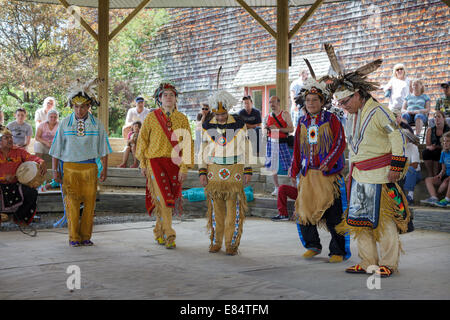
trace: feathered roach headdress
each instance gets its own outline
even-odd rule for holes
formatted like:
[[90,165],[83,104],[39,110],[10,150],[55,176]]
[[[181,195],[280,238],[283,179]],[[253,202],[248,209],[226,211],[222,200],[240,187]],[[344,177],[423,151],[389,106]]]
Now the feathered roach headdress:
[[164,91],[166,90],[170,90],[174,92],[176,98],[178,96],[178,92],[175,87],[172,84],[168,83],[161,83],[157,89],[155,91],[153,96],[155,100],[155,103],[160,107],[162,106],[161,97]]
[[337,73],[337,77],[326,76],[321,79],[325,81],[333,81],[328,86],[328,88],[335,96],[338,101],[349,96],[360,90],[367,92],[373,91],[378,89],[379,83],[367,81],[367,75],[379,68],[382,63],[382,59],[378,59],[370,63],[363,66],[352,72],[346,72],[344,68],[339,63],[332,45],[330,44],[324,44],[324,47],[329,59],[333,70]]
[[230,108],[238,103],[237,99],[236,99],[228,92],[223,90],[219,92],[219,78],[222,67],[220,67],[218,72],[217,79],[217,91],[213,95],[209,97],[208,102],[212,109],[212,112],[218,114],[227,112],[229,108]]
[[320,96],[323,100],[325,104],[329,102],[331,96],[326,84],[324,80],[325,76],[317,80],[315,73],[308,59],[304,59],[305,62],[311,74],[311,78],[308,78],[304,83],[302,88],[299,93],[304,101],[308,94],[316,94]]
[[68,105],[71,107],[75,105],[80,105],[84,104],[88,102],[93,106],[99,106],[100,104],[98,100],[95,92],[93,89],[99,85],[103,80],[96,78],[96,79],[89,81],[83,83],[80,79],[77,79],[77,82],[72,84],[69,90],[68,97]]
[[0,125],[0,137],[1,139],[3,135],[12,135],[12,133],[8,128],[7,130],[6,126]]

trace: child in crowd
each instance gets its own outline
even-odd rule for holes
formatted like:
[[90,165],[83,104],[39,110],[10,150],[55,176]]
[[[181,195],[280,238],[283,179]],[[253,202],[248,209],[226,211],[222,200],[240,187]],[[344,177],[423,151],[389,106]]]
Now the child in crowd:
[[[426,178],[425,181],[427,189],[430,195],[430,198],[421,201],[421,203],[434,206],[441,207],[450,207],[450,141],[450,131],[444,134],[441,139],[442,149],[440,160],[442,167],[441,171],[437,176],[431,177]],[[440,201],[438,200],[437,195],[439,193],[445,193],[445,197]],[[436,191],[436,186],[439,186],[437,192]]]
[[132,124],[132,130],[129,134],[127,140],[127,148],[125,149],[122,162],[118,167],[122,168],[126,168],[130,152],[131,152],[134,158],[134,163],[129,167],[132,168],[136,168],[139,166],[138,161],[135,156],[136,152],[137,139],[138,139],[140,129],[142,125],[141,121],[137,121]]

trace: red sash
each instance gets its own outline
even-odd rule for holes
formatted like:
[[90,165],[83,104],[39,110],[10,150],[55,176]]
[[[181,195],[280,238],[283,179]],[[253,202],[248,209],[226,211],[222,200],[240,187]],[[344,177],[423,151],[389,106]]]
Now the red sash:
[[[181,158],[179,158],[180,150],[179,146],[178,145],[178,139],[172,129],[167,124],[170,122],[165,115],[161,109],[158,109],[154,111],[156,118],[160,124],[161,127],[163,131],[177,153],[178,157],[177,162],[178,160],[180,164],[181,162]],[[176,138],[173,141],[172,137]]]
[[146,186],[146,208],[150,216],[155,206],[152,201],[152,198],[148,188],[148,179],[155,179],[163,197],[163,199],[157,199],[157,201],[163,201],[167,207],[174,208],[178,199],[181,199],[181,195],[182,187],[178,179],[179,173],[179,167],[171,161],[171,158],[155,158],[150,160],[150,164],[152,171],[152,177],[148,176]]
[[[181,198],[181,185],[178,180],[179,170],[179,166],[173,162],[173,159],[169,158],[157,158],[153,159],[149,159],[154,178],[163,196],[165,204],[168,207],[175,208],[176,200]],[[176,137],[174,134],[172,129],[167,126],[168,120],[161,109],[156,109],[154,113],[163,131],[177,153],[179,155],[178,139],[172,141],[172,137]],[[150,217],[155,206],[152,201],[152,198],[148,188],[148,179],[152,177],[147,177],[146,188],[146,208]],[[160,202],[162,199],[158,199]]]
[[392,157],[392,153],[389,153],[384,155],[361,161],[353,163],[351,163],[350,169],[349,178],[347,182],[347,200],[350,201],[350,196],[352,180],[352,176],[353,168],[355,167],[359,170],[364,171],[373,170],[385,167],[390,165]]

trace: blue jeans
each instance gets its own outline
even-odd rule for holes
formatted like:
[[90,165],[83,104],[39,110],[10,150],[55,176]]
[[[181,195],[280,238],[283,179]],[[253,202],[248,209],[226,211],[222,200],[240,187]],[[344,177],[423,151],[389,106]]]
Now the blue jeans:
[[403,187],[404,190],[407,191],[414,191],[415,186],[421,179],[421,175],[420,171],[416,171],[413,167],[409,167],[408,171],[405,177],[405,181]]
[[424,125],[425,124],[427,123],[428,116],[422,113],[412,115],[408,113],[404,113],[403,115],[402,113],[402,118],[406,120],[409,123],[407,124],[414,123],[417,119],[421,119]]

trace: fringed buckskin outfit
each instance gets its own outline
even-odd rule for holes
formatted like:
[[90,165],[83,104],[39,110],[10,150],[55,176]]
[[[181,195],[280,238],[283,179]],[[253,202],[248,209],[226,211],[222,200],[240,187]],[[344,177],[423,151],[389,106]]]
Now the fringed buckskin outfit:
[[[395,124],[395,118],[389,110],[372,99],[369,99],[358,113],[349,117],[347,130],[350,154],[350,175],[347,187],[349,208],[345,215],[345,221],[337,228],[342,232],[348,231],[355,236],[358,242],[359,257],[361,258],[360,266],[365,270],[371,265],[386,266],[393,271],[397,271],[401,246],[398,234],[406,232],[410,218],[410,213],[407,202],[402,190],[397,183],[388,183],[388,174],[390,170],[405,173],[407,159],[405,155],[406,149],[406,140]],[[378,255],[376,242],[380,247],[380,256]]]
[[[153,231],[155,239],[158,243],[169,248],[175,247],[176,232],[172,227],[172,216],[174,212],[181,214],[181,190],[182,186],[179,180],[179,173],[187,173],[193,164],[193,144],[189,122],[187,117],[176,109],[169,114],[165,114],[162,108],[158,108],[147,115],[139,134],[136,150],[136,157],[140,162],[140,167],[147,169],[146,207],[150,216],[155,209],[156,223]],[[171,90],[176,92],[174,87],[170,85],[161,85],[155,96],[159,98],[164,90]]]
[[[390,110],[376,101],[368,93],[379,88],[379,83],[367,81],[367,75],[376,70],[382,64],[382,60],[378,59],[351,72],[344,72],[338,61],[333,48],[331,44],[325,44],[325,49],[335,72],[339,76],[329,78],[330,82],[328,87],[338,101],[351,111],[346,124],[346,134],[349,147],[350,167],[349,179],[347,183],[348,203],[348,209],[345,215],[345,219],[337,228],[339,233],[349,232],[354,235],[358,242],[359,256],[362,262],[345,270],[349,273],[365,273],[368,267],[372,265],[378,266],[377,273],[383,277],[388,277],[397,270],[401,246],[399,238],[399,233],[407,232],[410,219],[410,213],[407,202],[402,190],[397,183],[390,183],[389,180],[400,178],[405,174],[408,166],[406,154],[406,139],[398,128],[394,116]],[[377,243],[379,244],[380,254],[378,254]],[[347,106],[353,98],[352,105]]]
[[[295,203],[295,212],[297,219],[299,234],[304,247],[317,253],[321,252],[322,248],[317,230],[317,225],[325,225],[332,236],[329,247],[329,256],[336,256],[349,257],[349,250],[346,249],[344,236],[337,234],[334,227],[342,221],[342,206],[340,188],[341,172],[344,166],[343,153],[346,145],[344,131],[338,117],[327,111],[323,110],[318,114],[314,116],[308,113],[300,119],[295,135],[294,156],[291,171],[291,177],[295,178],[300,171],[301,175],[298,186],[298,196]],[[329,170],[324,172],[320,171],[319,167],[324,164],[328,165]]]
[[[207,226],[210,233],[210,252],[218,252],[222,246],[223,238],[225,238],[226,253],[232,255],[236,254],[240,243],[245,215],[248,210],[246,198],[244,191],[244,175],[252,175],[252,168],[248,165],[250,143],[246,137],[247,133],[245,123],[238,117],[228,114],[226,124],[218,124],[215,118],[203,124],[202,143],[199,155],[199,175],[206,175],[208,180],[205,190],[207,201],[207,216],[208,222]],[[221,106],[218,111],[214,113],[226,112]]]
[[[49,152],[50,156],[60,160],[57,170],[61,173],[63,194],[65,210],[67,216],[69,236],[69,243],[74,246],[85,243],[90,244],[92,234],[96,199],[98,170],[96,159],[104,157],[112,152],[109,142],[107,133],[98,119],[88,112],[83,119],[77,119],[74,112],[61,121]],[[98,79],[87,86],[76,86],[69,95],[69,105],[88,103],[97,104],[95,96],[89,89],[98,84]],[[80,220],[80,203],[84,203],[83,213]]]

